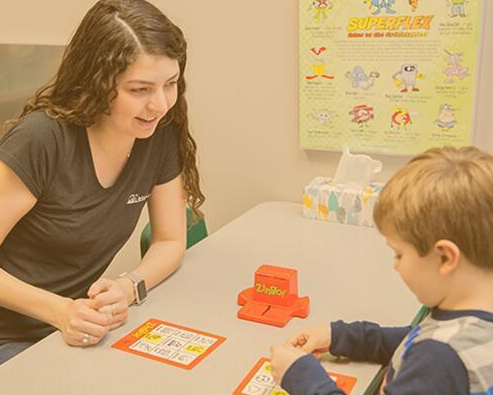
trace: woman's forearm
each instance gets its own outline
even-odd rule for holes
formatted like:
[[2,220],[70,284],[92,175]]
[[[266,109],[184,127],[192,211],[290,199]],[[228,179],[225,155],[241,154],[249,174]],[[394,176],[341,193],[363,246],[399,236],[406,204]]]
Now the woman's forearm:
[[[140,264],[132,271],[145,281],[147,290],[151,289],[168,277],[180,266],[183,258],[185,247],[184,243],[179,241],[159,241],[151,244]],[[129,304],[134,301],[133,284],[128,278],[124,278],[117,281],[121,281],[122,285],[128,297]]]
[[55,327],[59,328],[61,311],[69,304],[71,300],[33,286],[18,279],[4,270],[0,269],[0,306],[5,308],[36,319],[42,321]]

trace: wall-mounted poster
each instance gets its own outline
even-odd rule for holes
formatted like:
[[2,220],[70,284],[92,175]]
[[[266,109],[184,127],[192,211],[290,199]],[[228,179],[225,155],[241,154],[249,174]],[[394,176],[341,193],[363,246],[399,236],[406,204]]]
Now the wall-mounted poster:
[[483,0],[300,0],[300,147],[307,149],[339,150],[346,141],[352,151],[391,154],[414,154],[433,146],[451,145],[456,147],[471,144],[474,129],[476,84],[482,20]]

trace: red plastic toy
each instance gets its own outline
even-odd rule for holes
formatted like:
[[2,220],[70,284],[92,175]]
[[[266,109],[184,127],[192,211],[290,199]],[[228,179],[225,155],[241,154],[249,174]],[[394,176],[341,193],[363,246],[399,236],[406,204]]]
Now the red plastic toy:
[[237,312],[237,317],[243,319],[267,324],[282,327],[293,317],[307,318],[309,311],[309,297],[298,297],[297,272],[295,269],[286,268],[269,265],[262,265],[256,270],[254,286],[239,293],[238,298],[238,305],[244,306]]

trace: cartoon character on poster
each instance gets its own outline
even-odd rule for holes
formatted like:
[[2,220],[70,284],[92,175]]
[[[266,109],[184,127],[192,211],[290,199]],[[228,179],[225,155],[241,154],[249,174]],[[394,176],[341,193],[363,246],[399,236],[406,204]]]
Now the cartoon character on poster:
[[408,0],[409,2],[410,7],[411,5],[411,11],[414,12],[418,9],[419,5],[419,1],[421,0]]
[[402,107],[399,107],[395,108],[391,116],[391,126],[392,128],[396,127],[399,131],[402,126],[406,131],[409,125],[412,124],[411,113],[406,108]]
[[408,64],[406,63],[401,66],[400,70],[394,73],[392,77],[396,86],[403,89],[400,90],[401,93],[407,92],[410,88],[413,91],[420,91],[416,86],[418,79],[423,79],[423,74],[420,73],[416,64]]
[[359,125],[357,126],[362,126],[367,125],[367,124],[370,120],[374,119],[374,108],[369,106],[365,104],[366,105],[363,105],[355,106],[349,113],[351,120],[351,121]]
[[327,11],[333,8],[333,5],[330,0],[314,0],[312,3],[312,7],[315,11],[315,18],[320,24],[320,22],[324,22],[327,18]]
[[352,72],[348,71],[345,75],[351,82],[353,88],[358,89],[367,90],[373,86],[375,81],[380,75],[377,71],[373,71],[368,74],[365,72],[362,66],[358,65],[354,67]]
[[322,109],[320,110],[315,110],[312,114],[312,118],[317,121],[318,121],[318,126],[328,126],[329,123],[335,115],[333,111],[330,111],[326,109]]
[[448,131],[454,127],[458,123],[455,119],[454,107],[448,104],[444,104],[439,107],[439,113],[437,118],[435,122],[439,127]]
[[461,65],[462,59],[462,53],[454,53],[449,51],[445,49],[444,50],[447,55],[447,65],[443,72],[447,77],[444,83],[450,83],[454,82],[454,76],[461,80],[469,75],[468,68]]
[[456,17],[458,16],[463,17],[467,16],[465,8],[465,3],[469,2],[467,1],[469,0],[447,0],[447,6],[450,7],[451,11],[450,17]]
[[373,13],[373,15],[379,15],[383,8],[386,12],[388,14],[394,14],[397,12],[391,8],[395,4],[395,0],[366,0],[365,3],[370,3],[370,8],[371,10],[373,6],[377,9]]
[[313,60],[312,63],[312,68],[313,74],[304,77],[308,80],[312,80],[317,78],[332,79],[335,77],[327,74],[326,75],[326,70],[327,60],[322,54],[326,51],[326,47],[319,47],[317,48],[315,47],[310,49]]

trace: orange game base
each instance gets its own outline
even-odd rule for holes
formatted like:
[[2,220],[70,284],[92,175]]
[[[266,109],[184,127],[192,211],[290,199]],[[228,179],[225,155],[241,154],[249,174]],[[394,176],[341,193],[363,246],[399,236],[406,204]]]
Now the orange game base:
[[290,306],[275,306],[270,304],[259,302],[254,300],[254,287],[241,291],[238,297],[238,304],[243,306],[237,313],[238,318],[267,324],[279,327],[284,327],[292,317],[306,318],[309,313],[309,297],[297,297]]

